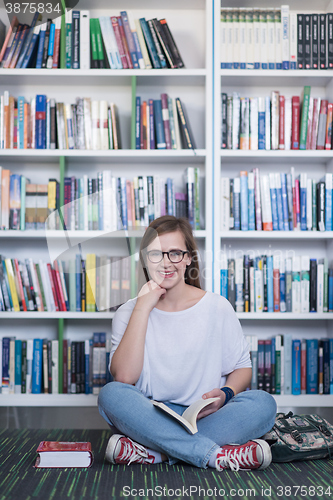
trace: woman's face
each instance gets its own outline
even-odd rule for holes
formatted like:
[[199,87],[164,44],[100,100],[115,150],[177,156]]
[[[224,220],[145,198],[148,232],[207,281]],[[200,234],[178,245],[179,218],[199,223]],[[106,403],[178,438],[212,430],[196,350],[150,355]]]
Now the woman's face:
[[[147,248],[147,252],[155,251],[153,253],[147,254],[146,259],[149,277],[162,287],[168,289],[174,288],[179,283],[184,281],[184,276],[187,266],[191,263],[191,259],[188,253],[185,254],[183,260],[177,264],[170,261],[167,254],[164,254],[162,260],[159,262],[151,262],[148,257],[149,254],[153,260],[157,260],[158,252],[168,252],[177,250],[180,251],[185,251],[187,250],[184,237],[181,231],[176,231],[174,232],[166,233],[155,238]],[[173,255],[177,255],[177,252],[173,252]]]

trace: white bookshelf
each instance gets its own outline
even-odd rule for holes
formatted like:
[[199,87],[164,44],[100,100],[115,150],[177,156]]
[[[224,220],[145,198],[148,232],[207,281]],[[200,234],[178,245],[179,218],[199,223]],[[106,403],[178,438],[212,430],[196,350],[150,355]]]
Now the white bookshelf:
[[[213,288],[218,294],[220,290],[220,271],[221,253],[227,254],[227,258],[240,257],[251,252],[257,255],[278,253],[283,256],[289,251],[297,255],[308,255],[314,258],[332,257],[333,244],[332,240],[333,232],[281,231],[220,231],[220,176],[237,177],[241,170],[251,171],[255,167],[259,167],[261,175],[271,172],[289,172],[292,165],[295,169],[295,176],[307,171],[309,177],[317,181],[327,172],[332,172],[333,164],[333,151],[298,151],[252,151],[220,149],[221,139],[221,109],[220,100],[221,92],[231,93],[236,90],[243,96],[267,96],[275,89],[287,97],[294,95],[301,96],[304,85],[311,85],[311,95],[332,100],[333,70],[237,70],[220,68],[220,7],[246,7],[256,7],[265,8],[276,7],[273,1],[240,0],[235,3],[224,0],[215,3],[214,17],[215,21],[214,38],[215,57],[214,64],[214,97],[215,101],[214,122],[214,215],[214,269]],[[333,337],[333,313],[312,313],[304,314],[282,313],[236,313],[242,324],[245,335],[255,335],[260,339],[270,338],[277,334],[291,333],[293,338],[314,338]],[[282,395],[275,397],[279,407],[333,407],[333,397],[318,395]],[[290,11],[309,12],[332,12],[333,1],[321,0],[314,4],[309,0],[292,0],[288,3]]]
[[[98,397],[94,395],[78,394],[13,394],[11,395],[1,395],[0,400],[0,407],[7,407],[11,406],[18,407],[97,407]],[[333,406],[333,395],[297,395],[274,395],[278,409],[288,409],[298,407],[325,408],[329,408]]]
[[[300,254],[310,252],[310,256],[332,256],[332,232],[220,232],[220,179],[222,171],[231,177],[244,169],[250,170],[258,165],[263,173],[275,169],[287,172],[294,165],[297,174],[304,170],[318,178],[326,171],[332,171],[333,151],[240,151],[220,150],[220,96],[222,89],[240,91],[244,95],[264,95],[273,89],[285,91],[286,95],[300,95],[304,85],[310,85],[323,96],[332,96],[333,71],[293,71],[221,70],[219,60],[219,35],[220,5],[217,0],[193,0],[190,6],[188,0],[142,0],[138,9],[136,0],[115,0],[112,4],[112,13],[125,9],[132,11],[134,17],[166,17],[186,65],[186,69],[170,70],[0,70],[0,92],[9,89],[12,95],[31,97],[39,93],[45,93],[59,101],[66,99],[72,103],[77,95],[99,99],[103,96],[118,103],[123,149],[115,151],[29,150],[0,150],[0,161],[2,166],[18,173],[31,174],[31,181],[35,182],[43,175],[46,179],[59,176],[59,159],[64,156],[67,176],[93,173],[110,167],[114,175],[134,176],[166,173],[182,185],[182,173],[187,166],[200,166],[200,177],[204,182],[204,197],[201,209],[204,215],[205,226],[195,233],[205,267],[205,288],[219,293],[220,282],[218,257],[224,244],[233,250],[244,251],[254,249],[263,252],[269,248],[285,251],[289,246]],[[157,97],[162,91],[184,100],[198,149],[175,151],[137,151],[130,148],[131,83],[134,76],[137,84],[137,95]],[[46,260],[48,255],[47,241],[60,248],[65,237],[74,242],[88,241],[93,252],[94,238],[115,252],[124,237],[141,238],[142,231],[118,231],[108,235],[98,231],[68,231],[65,235],[58,231],[0,231],[1,253],[19,258],[32,254]],[[113,313],[0,313],[0,335],[6,335],[9,325],[13,333],[17,327],[19,338],[25,338],[37,328],[44,328],[45,332],[58,319],[65,320],[65,337],[78,340],[82,331],[85,338],[98,326],[109,331]],[[331,336],[333,314],[249,313],[237,313],[245,332],[268,338],[274,331],[290,331],[295,335],[302,335],[304,328],[308,338],[312,335]],[[82,395],[0,395],[0,406],[96,406],[97,397]],[[293,406],[332,407],[332,396],[306,395],[296,396],[275,396],[279,406]],[[314,8],[310,0],[290,0],[290,10],[333,11],[333,2],[318,0]],[[79,9],[90,9],[93,17],[111,11],[108,0],[97,0],[92,9],[89,0],[81,0]],[[272,0],[247,1],[239,0],[237,6],[275,6]],[[0,8],[0,18],[8,25],[4,10]],[[222,1],[224,6],[231,6],[233,2]],[[19,326],[24,319],[24,330]],[[215,258],[212,266],[212,254]]]
[[[56,101],[74,103],[77,96],[108,100],[117,104],[122,144],[122,149],[109,151],[49,150],[0,150],[0,165],[30,178],[31,182],[46,183],[50,177],[59,179],[61,162],[65,162],[65,176],[93,175],[102,170],[111,169],[113,176],[124,176],[130,179],[138,175],[156,175],[175,178],[175,191],[184,191],[183,173],[188,166],[200,167],[202,229],[195,232],[204,271],[204,285],[207,290],[212,290],[212,229],[213,208],[211,203],[213,142],[212,123],[213,96],[212,91],[212,0],[193,0],[190,5],[186,0],[172,0],[166,3],[161,0],[142,0],[139,7],[137,0],[114,0],[111,5],[107,0],[98,0],[92,4],[89,0],[80,0],[79,10],[89,9],[92,17],[103,15],[118,15],[121,10],[131,11],[133,18],[166,18],[187,68],[174,70],[93,70],[72,70],[0,69],[0,94],[7,90],[14,96],[24,95],[28,99],[38,94],[45,94]],[[179,97],[184,103],[197,146],[196,150],[131,150],[132,85],[135,78],[137,94],[143,99],[158,98],[163,91],[171,97]],[[134,239],[136,251],[144,230],[117,231],[109,234],[99,231],[0,231],[0,254],[21,259],[31,256],[49,261],[81,242],[84,253],[119,255],[126,250],[128,238]],[[0,313],[0,336],[16,335],[19,340],[35,337],[57,339],[57,321],[64,323],[64,338],[79,340],[91,338],[94,331],[106,331],[109,336],[114,313],[41,312],[11,313]],[[97,406],[96,396],[76,395],[0,395],[0,406]],[[8,27],[8,21],[4,8],[0,8],[0,18]]]

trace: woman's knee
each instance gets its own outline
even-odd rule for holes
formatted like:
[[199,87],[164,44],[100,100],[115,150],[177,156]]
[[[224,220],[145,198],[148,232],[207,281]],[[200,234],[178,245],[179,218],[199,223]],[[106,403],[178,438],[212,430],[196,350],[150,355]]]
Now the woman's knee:
[[264,416],[265,419],[272,419],[276,416],[277,407],[276,402],[273,396],[269,393],[265,391],[261,390],[252,390],[248,391],[245,391],[236,396],[236,398],[240,397],[243,398],[260,412],[260,414]]
[[261,390],[255,390],[253,391],[256,403],[261,412],[265,414],[267,418],[274,418],[276,414],[277,410],[277,405],[275,400],[273,396],[269,393],[265,391]]
[[100,391],[98,398],[98,406],[104,407],[106,403],[113,403],[123,397],[124,390],[128,389],[128,385],[120,382],[113,381],[108,383],[109,384],[104,385]]

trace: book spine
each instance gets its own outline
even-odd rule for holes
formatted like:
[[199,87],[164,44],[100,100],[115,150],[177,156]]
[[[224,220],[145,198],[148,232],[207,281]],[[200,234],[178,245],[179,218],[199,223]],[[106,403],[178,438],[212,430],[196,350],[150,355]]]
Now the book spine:
[[90,69],[90,23],[89,18],[90,20],[90,14],[89,10],[80,10],[79,36],[80,57],[80,69]]
[[327,110],[326,132],[325,139],[325,150],[331,150],[332,146],[332,127],[333,107],[333,103],[328,103]]
[[299,149],[306,149],[307,136],[308,120],[309,107],[310,97],[310,87],[305,85],[304,90],[302,109],[301,116],[300,128]]
[[265,347],[264,340],[258,340],[258,390],[264,390],[264,384],[265,364]]
[[297,69],[305,69],[304,51],[305,29],[305,15],[303,14],[297,14]]
[[159,39],[156,32],[154,25],[153,20],[149,20],[148,22],[148,26],[150,30],[157,54],[160,62],[161,68],[166,68],[167,66],[166,58],[159,42]]
[[304,18],[304,40],[303,45],[304,65],[304,69],[311,69],[311,15],[305,13]]
[[290,60],[291,62],[290,55],[290,20],[289,5],[281,5],[281,13],[282,35],[282,70],[289,70],[290,66]]
[[150,57],[152,61],[154,69],[155,68],[160,70],[161,66],[155,46],[152,37],[148,24],[145,18],[140,18],[140,22],[142,30],[147,46]]
[[164,129],[165,139],[166,145],[166,149],[172,149],[171,142],[170,124],[169,115],[168,98],[167,94],[163,93],[161,95],[162,117]]
[[307,339],[307,354],[306,377],[306,394],[318,394],[318,339]]
[[318,119],[317,131],[316,138],[317,142],[316,149],[325,149],[326,126],[327,118],[327,110],[328,102],[326,99],[322,99],[320,105],[320,109]]
[[318,14],[312,14],[311,17],[311,65],[312,69],[318,69],[319,67],[319,19]]
[[333,66],[333,15],[332,13],[328,13],[327,15],[326,13],[327,19],[327,68],[332,70]]
[[327,21],[326,14],[320,14],[319,17],[319,59],[320,69],[326,69],[327,67],[327,39],[326,41],[327,33],[327,27],[326,25]]
[[299,127],[300,105],[300,101],[298,96],[293,96],[292,99],[292,128],[291,149],[295,150],[299,149]]
[[130,28],[128,17],[126,11],[122,11],[120,12],[122,20],[126,38],[132,61],[134,69],[138,69],[139,67],[138,59],[133,36],[132,32]]

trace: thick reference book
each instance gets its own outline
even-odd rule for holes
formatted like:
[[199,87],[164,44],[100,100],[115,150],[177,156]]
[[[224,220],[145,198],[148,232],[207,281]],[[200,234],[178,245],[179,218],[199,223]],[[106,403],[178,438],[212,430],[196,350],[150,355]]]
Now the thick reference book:
[[68,442],[46,441],[41,441],[36,451],[38,454],[35,465],[36,468],[46,468],[91,467],[93,460],[93,455],[91,449],[91,442]]
[[182,415],[177,414],[174,410],[170,409],[167,405],[162,402],[151,400],[152,404],[165,412],[178,421],[190,434],[194,434],[198,432],[197,426],[196,422],[198,414],[201,410],[210,404],[218,400],[218,397],[214,397],[212,398],[204,399],[200,399],[191,404],[183,413]]

